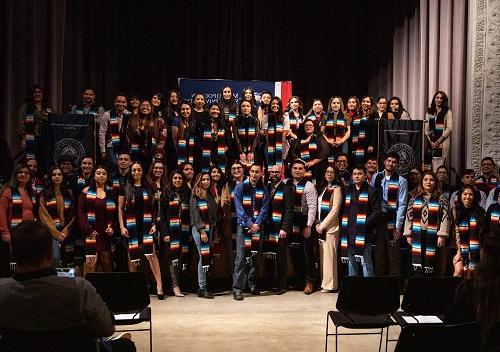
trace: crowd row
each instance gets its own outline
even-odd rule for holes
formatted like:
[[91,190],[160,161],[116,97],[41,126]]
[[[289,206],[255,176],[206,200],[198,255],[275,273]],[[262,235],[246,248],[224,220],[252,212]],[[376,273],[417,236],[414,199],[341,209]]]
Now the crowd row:
[[[71,160],[63,159],[47,173],[45,179],[37,178],[37,161],[31,158],[16,167],[11,179],[0,191],[1,273],[6,276],[10,273],[9,263],[16,261],[10,255],[10,232],[24,219],[37,219],[48,226],[53,237],[53,251],[56,264],[83,266],[85,272],[94,271],[97,263],[103,271],[134,271],[143,258],[147,260],[156,282],[158,296],[162,299],[164,286],[158,256],[166,258],[174,293],[180,297],[179,274],[189,263],[190,247],[195,248],[196,270],[199,296],[211,298],[206,279],[209,267],[226,266],[227,275],[232,273],[232,289],[235,300],[243,299],[242,291],[248,288],[252,294],[259,294],[256,278],[256,265],[260,262],[272,267],[270,279],[278,294],[287,290],[287,256],[292,258],[296,286],[302,286],[307,295],[320,287],[325,293],[338,290],[339,262],[348,262],[349,275],[359,275],[359,261],[365,276],[382,275],[401,275],[407,269],[416,274],[444,275],[450,269],[456,276],[475,269],[485,233],[500,233],[500,184],[494,174],[495,166],[491,158],[482,159],[482,175],[477,181],[473,170],[463,170],[461,186],[453,193],[447,183],[447,168],[439,167],[436,175],[429,171],[411,170],[408,180],[397,174],[398,154],[388,154],[383,162],[383,170],[377,172],[377,159],[369,158],[364,165],[357,164],[350,168],[347,155],[341,153],[317,175],[314,184],[308,177],[308,162],[298,157],[289,163],[290,178],[283,179],[284,168],[280,163],[264,168],[258,163],[247,166],[239,161],[232,162],[226,173],[218,165],[211,165],[206,171],[201,168],[196,177],[192,162],[185,161],[168,174],[164,161],[156,160],[146,169],[125,150],[117,154],[117,168],[109,172],[105,166],[95,166],[92,157],[82,159],[78,172],[74,172]],[[400,259],[400,246],[407,246],[411,254],[411,267],[405,268]]]

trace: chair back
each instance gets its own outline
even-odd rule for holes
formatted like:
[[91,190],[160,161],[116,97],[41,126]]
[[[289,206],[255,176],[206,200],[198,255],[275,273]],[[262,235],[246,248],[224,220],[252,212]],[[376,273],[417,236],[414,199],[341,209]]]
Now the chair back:
[[478,338],[479,326],[479,322],[468,322],[459,324],[407,324],[403,326],[396,346],[395,352],[419,352],[423,351],[432,352],[450,351],[457,352],[471,352],[479,350]]
[[144,273],[140,272],[111,272],[109,273],[100,272],[96,273],[88,273],[85,278],[95,287],[97,292],[101,297],[113,314],[139,312],[146,308],[150,303],[150,299],[147,285]]
[[27,331],[13,330],[6,328],[0,327],[0,351],[19,352],[29,352],[33,351],[42,352],[65,352],[69,351],[76,352],[95,352],[98,350],[97,346],[98,342],[97,338],[85,327],[80,327],[51,331]]
[[462,280],[462,278],[456,277],[411,277],[408,281],[401,306],[402,310],[409,314],[416,315],[443,315],[447,310],[449,305],[453,302],[456,288]]
[[340,289],[336,305],[338,311],[348,314],[369,314],[373,315],[392,314],[398,310],[400,305],[399,294],[399,277],[395,276],[377,277],[360,277],[350,276],[344,278]]

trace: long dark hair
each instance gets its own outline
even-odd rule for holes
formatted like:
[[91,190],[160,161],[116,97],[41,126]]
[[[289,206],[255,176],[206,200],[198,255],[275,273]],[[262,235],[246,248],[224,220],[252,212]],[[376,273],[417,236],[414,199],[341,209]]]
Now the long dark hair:
[[[483,208],[479,205],[480,196],[479,192],[474,186],[470,185],[464,185],[458,193],[457,200],[455,204],[455,220],[456,224],[460,220],[465,213],[469,213],[469,216],[473,216],[479,221],[481,227],[483,216],[484,216],[484,212]],[[473,202],[471,208],[466,208],[462,201],[461,197],[463,192],[468,189],[473,192],[474,196]]]
[[49,106],[48,105],[48,97],[43,88],[40,84],[35,83],[31,85],[27,93],[27,96],[25,102],[29,105],[35,106],[34,105],[33,95],[36,89],[38,89],[42,91],[42,96],[41,105],[42,109],[44,109]]
[[433,178],[435,182],[434,188],[433,192],[431,196],[434,197],[438,197],[441,195],[441,191],[439,185],[439,181],[437,177],[432,171],[428,170],[427,170],[422,173],[422,174],[417,187],[415,191],[412,195],[415,197],[425,194],[425,192],[423,186],[423,180],[426,175],[431,175]]
[[[406,112],[410,117],[410,115],[408,112],[404,107],[402,102],[400,98],[396,96],[394,96],[390,98],[388,102],[388,106],[387,111],[392,113],[394,115],[395,119],[400,119],[403,112]],[[390,107],[390,102],[393,100],[399,101],[398,102],[399,107],[397,112],[392,112],[391,108]]]
[[[55,166],[50,167],[47,173],[44,188],[42,192],[45,201],[48,201],[55,197],[55,191],[54,184],[52,180],[52,174],[54,170],[60,170],[62,175],[62,171],[61,168],[57,165],[53,165]],[[67,186],[66,180],[63,179],[63,181],[60,186],[60,191],[64,198],[70,198],[71,196]]]
[[500,275],[497,274],[500,272],[500,237],[492,232],[485,235],[481,251],[481,259],[476,269],[472,274],[473,292],[473,296],[475,304],[475,311],[476,319],[484,324],[485,332],[485,336],[487,336],[488,331],[494,324],[500,320]]
[[449,101],[448,97],[446,93],[442,91],[437,91],[434,95],[432,99],[431,103],[427,111],[431,114],[435,114],[437,111],[435,100],[436,97],[439,93],[442,97],[443,101],[441,107],[441,112],[444,116],[445,115],[449,109]]
[[166,195],[169,198],[173,198],[173,197],[176,192],[175,188],[173,184],[173,176],[177,174],[179,174],[182,178],[183,182],[180,189],[179,188],[179,192],[181,199],[186,200],[188,199],[190,194],[190,190],[188,186],[187,185],[187,181],[181,169],[174,169],[170,174],[168,178],[167,190]]
[[[25,168],[29,171],[29,167],[24,163],[20,163],[16,165],[15,164],[11,177],[7,183],[0,188],[0,196],[3,195],[4,191],[8,188],[16,188],[20,185],[19,184],[17,180],[17,176],[21,170],[21,169]],[[26,189],[26,190],[31,198],[32,195],[32,190],[28,182]],[[31,180],[31,175],[30,177],[30,182]]]
[[[217,169],[219,172],[221,176],[220,180],[217,183],[217,190],[219,194],[223,191],[222,190],[223,187],[226,183],[226,178],[224,173],[220,167],[216,165],[212,165],[209,169],[209,172],[211,176],[211,174],[214,169]],[[211,181],[211,186],[212,188],[213,182],[212,177],[210,176]]]
[[161,192],[165,192],[167,185],[167,181],[166,172],[167,172],[165,163],[162,161],[159,160],[152,162],[150,166],[146,176],[146,180],[148,184],[151,189],[156,189],[156,181],[153,173],[153,169],[155,164],[162,164],[163,168],[163,173],[161,177],[160,178],[160,186]]
[[[319,196],[328,185],[329,183],[326,179],[325,175],[326,171],[329,166],[328,166],[323,170],[323,175],[321,179],[318,183],[317,190],[318,188],[318,194]],[[333,167],[333,168],[335,175],[333,182],[333,185],[337,185],[341,187],[343,193],[344,189],[344,185],[341,179],[340,178],[340,174],[339,170],[335,167]]]
[[278,107],[278,112],[273,112],[271,108],[270,106],[268,116],[269,120],[274,119],[274,121],[281,123],[284,121],[283,110],[282,100],[278,96],[274,96],[271,100],[270,105],[271,106],[273,101],[277,101]]
[[[180,105],[181,103],[179,91],[175,89],[171,89],[167,94],[166,113],[166,118],[172,118],[175,114],[180,112]],[[178,98],[178,101],[177,105],[173,105],[170,101],[170,100],[172,93],[176,93]]]

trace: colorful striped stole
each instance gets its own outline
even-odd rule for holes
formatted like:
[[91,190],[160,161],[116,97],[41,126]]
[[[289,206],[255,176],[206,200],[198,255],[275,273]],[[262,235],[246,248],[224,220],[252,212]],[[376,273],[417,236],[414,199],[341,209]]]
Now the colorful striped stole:
[[121,186],[120,181],[120,179],[118,178],[113,178],[111,179],[112,185],[112,191],[114,192],[118,192]]
[[[96,219],[95,204],[97,196],[95,187],[89,187],[85,199],[87,216],[87,220],[93,230],[95,229],[96,223]],[[114,217],[116,212],[116,204],[113,197],[109,196],[107,191],[105,200],[106,206],[106,222],[107,226],[112,226]],[[87,256],[96,254],[96,239],[91,239],[89,234],[85,239],[84,246],[85,244],[85,253]]]
[[296,135],[297,135],[300,125],[303,119],[303,118],[300,114],[297,118],[293,112],[294,111],[290,111],[289,113],[290,131]]
[[471,270],[474,270],[479,262],[480,251],[479,246],[479,238],[478,221],[475,216],[464,216],[459,220],[458,225],[460,240],[460,253],[465,267]]
[[[413,243],[412,246],[412,263],[414,268],[424,268],[426,273],[432,273],[434,269],[435,256],[437,244],[437,233],[439,217],[439,198],[435,197],[431,197],[427,202],[422,195],[414,199],[413,209],[412,232]],[[426,236],[424,240],[422,236],[422,212],[426,204],[428,208],[428,216]],[[422,252],[422,243],[425,239],[425,253]]]
[[[308,162],[314,159],[315,159],[318,149],[318,145],[317,145],[315,136],[313,135],[310,139],[309,141],[301,140],[300,143],[300,158],[305,161]],[[312,181],[312,172],[313,171],[307,170],[304,176],[305,180]]]
[[500,184],[499,182],[495,188],[493,195],[493,204],[499,203],[498,202],[500,191]]
[[201,171],[204,172],[208,172],[209,170],[211,158],[211,151],[212,135],[211,128],[209,123],[207,123],[204,127],[202,135],[201,146]]
[[445,116],[446,115],[441,112],[436,115],[429,115],[428,121],[429,125],[429,131],[430,137],[433,142],[437,141],[442,135],[444,131],[445,120]]
[[11,187],[11,196],[12,198],[10,206],[11,215],[10,218],[10,222],[9,227],[11,232],[23,221],[22,214],[22,209],[23,205],[22,202],[22,198],[18,188]]
[[267,164],[269,168],[274,165],[283,165],[283,123],[276,121],[269,115],[268,125],[267,138],[268,142],[267,151]]
[[[367,185],[363,185],[360,191],[357,201],[356,231],[353,246],[354,244],[355,257],[363,261],[362,255],[365,247],[366,227],[368,200],[368,190]],[[349,209],[353,200],[352,191],[346,189],[346,193],[344,197],[344,205],[341,223],[341,258],[342,262],[346,263],[350,260],[348,258],[349,238],[348,230],[349,226]]]
[[281,229],[283,218],[283,211],[284,189],[284,183],[280,182],[277,186],[271,201],[271,208],[269,212],[270,220],[269,218],[269,228],[265,256],[272,259],[275,259],[277,254],[279,238],[279,233]]
[[119,117],[116,113],[114,110],[110,111],[110,117],[108,129],[110,135],[112,146],[115,152],[117,152],[119,148],[121,139],[120,138]]
[[[262,181],[258,181],[255,187],[253,187],[248,178],[243,183],[243,188],[242,195],[243,199],[242,201],[245,212],[251,219],[254,224],[259,215],[263,204],[264,196],[264,187]],[[247,261],[253,256],[258,254],[260,239],[261,236],[260,231],[255,233],[248,233],[248,231],[243,231],[245,250],[245,254]]]
[[29,103],[26,110],[25,123],[25,127],[24,132],[26,143],[25,152],[26,150],[26,158],[35,158],[35,152],[36,154],[35,145],[35,128],[34,111],[34,107]]
[[140,148],[139,143],[135,142],[131,142],[133,143],[130,143],[130,147],[131,159],[134,160],[140,160]]
[[[208,204],[206,199],[197,198],[197,206],[204,224],[204,230],[209,237],[210,225],[208,210]],[[211,253],[210,249],[210,241],[204,242],[200,240],[200,254],[202,263],[202,267],[203,271],[207,272],[211,263],[211,259],[210,257]]]
[[226,144],[226,137],[225,139],[226,134],[225,129],[221,126],[220,126],[217,131],[216,137],[217,145],[217,164],[218,166],[222,171],[224,174],[226,171],[226,154],[225,150]]
[[[303,215],[302,200],[303,196],[305,187],[307,181],[304,177],[300,182],[296,184],[292,183],[294,187],[294,213]],[[292,231],[292,235],[288,245],[295,248],[299,247],[302,241],[301,230],[300,224],[294,221]]]
[[[335,189],[335,188],[339,187],[336,185],[328,185],[325,189],[321,198],[320,208],[318,220],[320,224],[327,216],[330,211],[330,201]],[[318,234],[319,236],[319,241],[321,242],[325,242],[326,240],[326,231],[321,232],[323,233]]]
[[[396,226],[398,203],[399,180],[399,176],[395,171],[391,176],[387,182],[387,199],[386,201],[387,205],[386,209],[387,227],[388,231],[392,233],[392,232]],[[384,192],[383,191],[382,182],[385,177],[385,172],[381,172],[377,174],[374,184],[380,191],[380,193],[383,197]]]
[[352,150],[354,154],[357,163],[364,164],[365,153],[366,135],[366,125],[368,120],[366,116],[362,116],[353,120],[352,127]]
[[167,217],[169,229],[168,233],[170,240],[168,248],[168,252],[169,258],[173,266],[177,266],[179,263],[180,254],[181,250],[181,213],[182,211],[180,199],[178,195],[174,195],[174,197],[168,201],[168,206]]
[[127,202],[126,211],[126,227],[129,233],[128,244],[128,249],[131,261],[135,266],[139,265],[141,250],[141,246],[145,256],[148,258],[153,255],[153,234],[149,234],[153,223],[152,200],[146,187],[141,187],[141,190],[143,202],[143,207],[142,212],[143,216],[142,229],[142,233],[138,233],[135,204],[136,204],[135,196]]
[[91,177],[88,178],[90,179],[86,179],[81,175],[79,175],[77,179],[76,186],[76,194],[78,195],[82,193],[83,189],[89,185]]

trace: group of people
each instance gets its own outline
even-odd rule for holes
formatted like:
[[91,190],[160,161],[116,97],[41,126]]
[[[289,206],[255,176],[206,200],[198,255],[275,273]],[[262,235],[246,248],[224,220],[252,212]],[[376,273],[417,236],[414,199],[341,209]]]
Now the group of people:
[[[476,178],[473,170],[464,170],[461,185],[452,193],[447,166],[440,165],[435,171],[415,169],[406,178],[397,174],[398,154],[390,153],[381,160],[377,159],[377,121],[384,119],[410,119],[399,98],[378,98],[374,110],[372,97],[348,97],[346,107],[340,97],[331,97],[325,113],[321,100],[315,100],[309,112],[304,114],[299,96],[292,96],[284,109],[281,99],[263,91],[258,105],[251,89],[245,89],[242,100],[237,103],[230,87],[223,87],[220,101],[206,106],[203,94],[194,94],[193,103],[179,100],[178,91],[169,91],[166,107],[162,106],[163,95],[155,92],[149,101],[120,93],[116,95],[113,109],[106,111],[96,106],[93,89],[84,89],[82,103],[72,107],[71,113],[93,116],[99,127],[99,160],[85,156],[78,166],[64,156],[40,179],[37,170],[38,137],[47,121],[48,106],[44,102],[41,87],[35,87],[31,102],[20,111],[20,135],[27,159],[15,167],[11,180],[0,191],[0,272],[5,277],[15,265],[10,254],[10,233],[22,220],[36,219],[48,226],[53,238],[54,265],[80,266],[83,273],[99,270],[131,271],[147,267],[155,279],[158,298],[164,299],[164,277],[171,277],[173,295],[182,297],[180,273],[185,270],[196,272],[199,297],[214,298],[208,289],[207,274],[221,266],[232,279],[233,299],[244,300],[244,290],[259,295],[258,266],[263,265],[276,294],[283,294],[292,286],[310,294],[319,289],[326,293],[338,290],[341,263],[348,263],[348,275],[437,275],[470,273],[477,266],[484,233],[499,231],[500,189],[493,158],[482,159],[480,178]],[[447,157],[451,128],[451,112],[446,94],[440,91],[435,94],[429,107],[426,128],[429,167]],[[293,281],[288,278],[289,257],[294,270]],[[189,265],[194,254],[197,261],[196,269]],[[407,248],[408,257],[401,256],[401,248]]]

